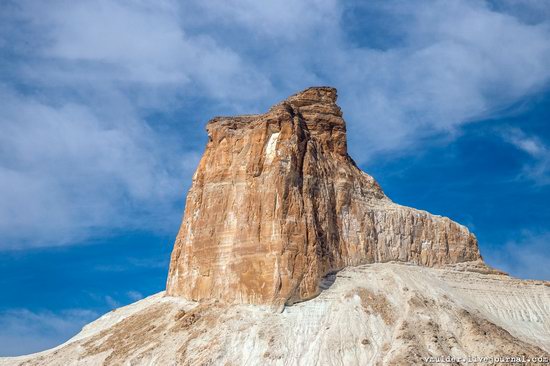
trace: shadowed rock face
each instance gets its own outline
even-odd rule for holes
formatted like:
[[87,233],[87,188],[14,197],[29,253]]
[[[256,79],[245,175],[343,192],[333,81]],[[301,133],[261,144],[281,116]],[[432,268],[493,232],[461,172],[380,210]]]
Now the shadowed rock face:
[[374,179],[359,169],[347,153],[346,128],[341,111],[336,102],[337,94],[334,88],[318,87],[305,90],[272,107],[266,114],[234,117],[216,117],[207,124],[209,139],[188,194],[184,217],[173,250],[167,284],[167,294],[197,301],[212,299],[230,303],[283,304],[307,299],[318,294],[320,279],[329,272],[348,266],[377,262],[399,261],[434,267],[463,262],[481,260],[476,239],[465,227],[446,218],[395,204],[387,197]]

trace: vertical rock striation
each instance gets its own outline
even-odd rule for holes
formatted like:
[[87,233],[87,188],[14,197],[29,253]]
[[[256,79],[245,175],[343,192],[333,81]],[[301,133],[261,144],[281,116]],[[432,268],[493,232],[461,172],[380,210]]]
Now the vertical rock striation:
[[214,299],[229,303],[283,304],[308,299],[318,294],[320,279],[329,272],[364,263],[395,261],[409,262],[431,267],[481,260],[476,239],[465,227],[446,218],[392,203],[373,178],[359,169],[347,153],[346,128],[341,111],[336,102],[336,89],[327,87],[315,87],[301,92],[272,107],[266,114],[258,115],[213,118],[207,125],[209,140],[188,194],[184,217],[173,250],[167,284],[167,294],[198,301]]

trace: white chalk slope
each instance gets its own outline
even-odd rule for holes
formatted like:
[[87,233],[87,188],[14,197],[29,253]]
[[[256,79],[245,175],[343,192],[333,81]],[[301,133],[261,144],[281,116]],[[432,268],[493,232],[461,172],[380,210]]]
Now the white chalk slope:
[[265,307],[246,305],[226,307],[216,303],[199,304],[165,296],[161,293],[109,313],[87,326],[75,337],[57,348],[29,356],[0,359],[0,365],[390,365],[430,364],[423,358],[431,356],[499,356],[550,357],[550,282],[524,281],[502,275],[460,271],[455,269],[435,269],[403,264],[385,263],[348,268],[325,279],[323,291],[318,297],[286,308],[281,312]]

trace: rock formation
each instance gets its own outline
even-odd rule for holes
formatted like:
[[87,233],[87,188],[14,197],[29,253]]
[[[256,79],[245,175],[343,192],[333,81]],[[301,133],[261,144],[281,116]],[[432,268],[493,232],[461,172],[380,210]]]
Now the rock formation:
[[215,118],[207,124],[208,143],[194,177],[187,199],[184,217],[173,250],[167,284],[167,294],[193,300],[217,300],[228,303],[287,304],[311,298],[319,293],[320,278],[343,267],[376,262],[399,261],[434,267],[463,262],[481,261],[476,239],[465,227],[445,218],[393,203],[373,178],[358,168],[347,152],[346,128],[334,88],[317,87],[307,89],[274,106],[266,114]]
[[[188,196],[184,219],[172,254],[167,291],[112,311],[85,327],[79,334],[56,348],[28,356],[0,358],[0,366],[108,365],[371,365],[502,364],[540,365],[550,362],[550,282],[518,280],[489,269],[481,259],[475,238],[466,228],[446,218],[391,203],[371,176],[359,170],[347,153],[345,127],[333,88],[312,88],[291,97],[261,115],[213,119],[208,125],[209,141]],[[272,306],[286,303],[277,313]],[[508,356],[522,362],[504,362]]]

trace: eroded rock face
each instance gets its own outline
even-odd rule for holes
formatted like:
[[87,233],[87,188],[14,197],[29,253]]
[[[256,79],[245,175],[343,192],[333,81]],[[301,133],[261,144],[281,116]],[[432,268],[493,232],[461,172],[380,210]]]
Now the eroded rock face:
[[266,114],[246,116],[213,118],[207,125],[209,140],[188,194],[184,217],[172,255],[167,285],[167,294],[197,300],[213,299],[231,303],[284,304],[311,298],[318,293],[320,279],[327,273],[348,266],[377,262],[400,261],[435,267],[456,263],[481,260],[476,239],[465,227],[445,218],[393,203],[373,178],[359,169],[347,153],[346,129],[341,110],[336,103],[336,89],[327,87],[318,87],[305,90],[272,107]]

